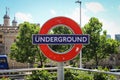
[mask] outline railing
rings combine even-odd
[[[39,70],[57,70],[57,67],[50,67],[48,68],[30,68],[18,69],[12,69],[4,70],[0,70],[0,73],[10,73],[23,72],[29,72]]]
[[[91,72],[102,73],[110,75],[112,75],[116,76],[117,80],[120,80],[120,72],[115,72],[103,71],[95,69],[89,69],[79,68],[71,67],[67,67],[70,69],[78,70]]]
[[[4,75],[1,74],[8,73],[20,73],[18,74],[12,74],[14,75],[10,74],[11,75],[7,74],[6,76],[10,77],[19,76],[23,76],[33,74],[30,72],[38,70],[56,70],[59,68],[55,67],[51,67],[47,68],[30,68],[18,69],[14,69],[4,70],[0,70],[0,75],[1,73],[0,77]],[[117,80],[120,80],[120,72],[111,72],[107,71],[109,72],[103,71],[102,71],[95,69],[86,69],[82,68],[68,67],[64,67],[64,68],[76,70],[86,71],[91,72],[102,73],[110,75],[113,75],[117,77]]]
[[[41,70],[57,70],[57,67],[50,67],[48,68],[31,68],[17,69],[12,69],[4,70],[0,70],[0,78],[8,76],[6,77],[10,77],[8,78],[13,79],[24,78],[24,76],[29,75],[33,74],[32,73],[32,71]]]

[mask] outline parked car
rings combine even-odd
[[[7,56],[5,55],[0,55],[0,69],[9,69],[7,58]]]

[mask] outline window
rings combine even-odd
[[[6,60],[3,58],[1,58],[0,61],[0,63],[6,63]]]
[[[0,41],[1,44],[3,42],[1,41]]]
[[[14,42],[16,42],[16,39],[14,39]]]
[[[2,38],[2,35],[0,35],[0,38]]]

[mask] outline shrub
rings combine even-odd
[[[54,73],[52,74],[45,70],[40,70],[42,71],[33,71],[32,75],[28,76],[27,76],[25,80],[56,80],[56,76],[55,78],[56,75]]]
[[[69,69],[65,69],[64,74],[64,80],[116,80],[115,76],[102,73],[90,72],[77,70]],[[45,70],[40,70],[42,71],[33,71],[32,75],[28,76],[27,76],[25,80],[57,80],[57,73],[55,72],[51,72],[53,71],[49,72]],[[104,69],[99,69],[102,70]],[[107,70],[106,68],[105,70]]]
[[[93,80],[93,75],[90,73],[82,71],[76,70],[66,69],[65,74],[65,80]]]

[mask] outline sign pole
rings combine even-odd
[[[58,62],[58,66],[57,75],[57,80],[64,80],[64,62]]]
[[[78,0],[79,1],[74,2],[77,3],[79,3],[80,5],[80,28],[82,26],[81,23],[81,5],[82,2]],[[78,67],[82,68],[82,50],[81,48],[80,55],[80,66]]]

